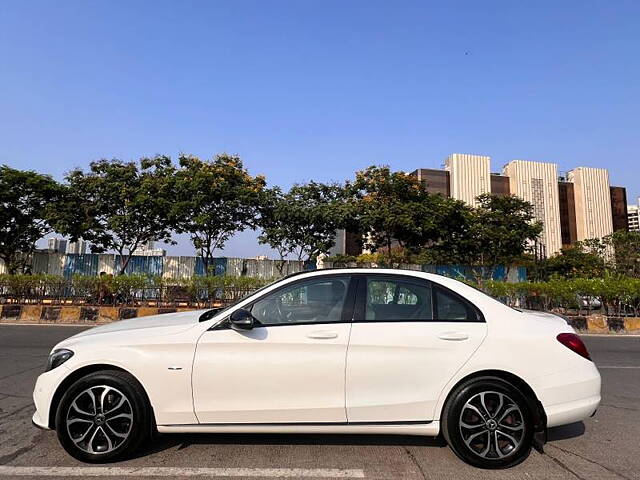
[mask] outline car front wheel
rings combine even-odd
[[[522,394],[510,383],[497,377],[485,377],[468,381],[459,386],[452,393],[443,413],[443,433],[450,447],[459,458],[476,467],[493,469],[510,467],[518,464],[529,456],[533,439],[533,422],[528,403]]]
[[[56,414],[56,430],[60,443],[70,455],[84,462],[98,463],[116,460],[124,457],[135,451],[150,431],[150,409],[143,389],[134,377],[123,371],[108,370],[92,373],[76,381],[61,398]]]

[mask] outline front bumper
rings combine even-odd
[[[43,373],[38,377],[34,388],[33,399],[36,409],[32,419],[33,424],[40,428],[48,429],[53,427],[49,425],[50,411],[51,404],[55,393],[57,389],[62,382],[71,371],[63,365],[62,365],[50,371]]]
[[[42,421],[39,415],[38,411],[36,411],[33,416],[32,419],[32,425],[39,429],[44,429],[48,430],[49,428],[47,424],[47,423],[42,422]]]

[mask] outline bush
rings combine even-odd
[[[273,281],[273,279],[261,279],[249,277],[215,276],[196,276],[186,279],[170,279],[142,274],[89,276],[85,275],[74,275],[70,280],[60,276],[39,274],[35,275],[18,275],[0,274],[0,302],[10,299],[20,302],[46,299],[55,300],[70,299],[98,305],[123,305],[150,300],[165,302],[175,302],[208,303],[233,301]]]
[[[277,279],[261,279],[249,277],[217,276],[196,276],[186,279],[170,279],[139,274],[115,276],[88,276],[74,275],[70,281],[60,276],[39,274],[35,275],[15,275],[1,274],[0,279],[0,301],[13,300],[20,302],[38,301],[44,298],[57,300],[68,299],[77,299],[90,304],[131,304],[144,301],[199,303],[208,305],[233,302]],[[471,281],[465,281],[509,305],[541,310],[575,310],[579,313],[584,309],[580,301],[582,297],[600,299],[607,314],[615,316],[624,315],[640,316],[640,279],[623,276],[606,275],[600,278],[552,278],[547,281],[529,281],[517,283],[489,280],[478,284]]]

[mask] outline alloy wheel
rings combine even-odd
[[[133,411],[130,400],[119,390],[113,387],[105,385],[96,385],[88,388],[79,393],[70,404],[66,417],[66,428],[69,436],[77,448],[87,453],[94,454],[105,454],[111,452],[120,446],[129,437],[133,423]]]
[[[459,421],[460,433],[465,444],[474,454],[486,459],[504,459],[517,451],[525,436],[525,423],[522,411],[513,399],[504,393],[493,391],[485,391],[472,396],[464,405],[461,411]]]

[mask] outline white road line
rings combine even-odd
[[[106,325],[105,323],[96,323],[76,324],[72,324],[54,323],[48,322],[50,323],[36,323],[14,322],[6,322],[0,321],[0,326],[42,326],[65,327],[92,327]]]
[[[600,369],[640,369],[640,366],[601,366],[597,365],[597,368]]]
[[[291,468],[191,468],[169,467],[38,467],[0,466],[0,476],[19,476],[50,477],[54,476],[67,477],[172,477],[185,476],[208,477],[252,477],[275,478],[366,478],[362,469],[313,469]]]
[[[582,337],[584,336],[589,337],[597,337],[620,338],[636,338],[640,337],[640,335],[638,334],[620,333],[606,333],[602,334],[590,333],[577,333]]]

